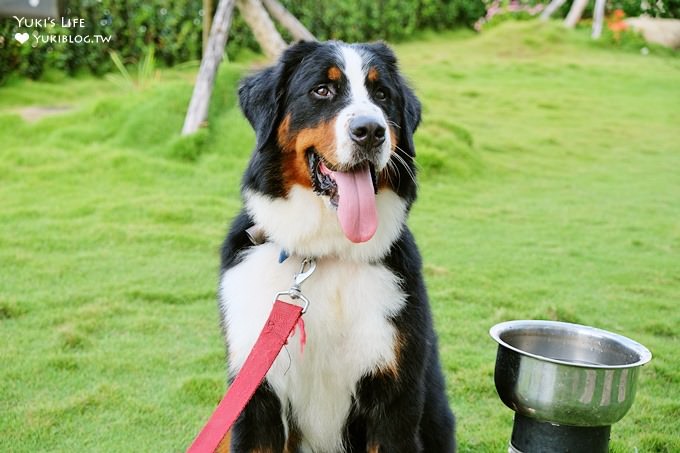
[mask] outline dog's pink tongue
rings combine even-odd
[[[371,239],[376,232],[378,223],[375,194],[372,178],[368,166],[362,169],[350,172],[331,172],[331,176],[335,180],[338,190],[338,218],[344,233],[348,239],[355,243],[365,242]]]

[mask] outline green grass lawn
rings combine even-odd
[[[479,36],[455,33],[395,46],[402,64],[424,105],[423,124],[417,135],[421,193],[409,221],[422,251],[452,405],[458,416],[458,438],[461,452],[503,452],[510,436],[513,413],[498,400],[492,379],[496,348],[486,331],[498,321],[527,318],[562,320],[593,325],[629,336],[651,348],[655,359],[642,370],[636,402],[628,416],[613,428],[611,446],[614,452],[680,452],[680,79],[680,58],[654,50],[648,55],[590,44],[577,32],[571,34],[558,27],[523,23],[502,25]],[[225,364],[215,299],[219,246],[229,221],[239,207],[239,182],[255,137],[236,106],[235,87],[249,62],[223,64],[217,84],[208,128],[189,138],[178,137],[196,67],[162,71],[160,80],[141,92],[92,78],[48,82],[16,81],[0,90],[0,434],[0,451],[184,451],[225,391]],[[27,105],[69,105],[73,111],[29,124],[16,111]]]

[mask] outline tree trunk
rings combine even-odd
[[[591,38],[595,39],[599,39],[601,35],[603,27],[603,22],[606,3],[606,0],[596,0],[593,21]]]
[[[202,50],[203,48],[202,57],[206,55],[212,22],[213,16],[213,0],[203,0],[203,19],[202,42]]]
[[[182,135],[187,135],[196,132],[203,122],[207,119],[209,103],[218,67],[223,57],[229,29],[230,28],[235,0],[219,0],[211,29],[207,48],[204,53],[190,103],[182,130]]]
[[[548,5],[543,11],[540,16],[540,20],[544,21],[548,20],[550,16],[566,2],[566,0],[552,0]]]
[[[276,0],[262,0],[262,2],[273,18],[276,20],[288,30],[296,41],[316,41],[316,39],[299,20]]]
[[[564,22],[565,26],[569,28],[574,28],[580,19],[585,8],[587,6],[588,0],[574,0],[570,10]]]
[[[280,36],[267,12],[264,8],[260,0],[237,0],[237,5],[245,21],[251,29],[258,43],[268,58],[274,59],[282,53],[286,46],[286,44]]]

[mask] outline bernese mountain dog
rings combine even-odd
[[[422,107],[400,73],[394,53],[384,43],[356,44],[333,42],[299,42],[286,50],[275,65],[244,79],[239,90],[240,107],[256,132],[256,145],[242,182],[243,209],[234,221],[221,250],[220,313],[229,356],[228,365],[231,380],[239,372],[271,310],[275,293],[288,289],[304,258],[316,260],[316,271],[300,288],[311,304],[303,317],[306,329],[306,347],[299,348],[297,329],[231,430],[231,452],[314,452],[447,453],[455,451],[454,418],[448,404],[419,252],[405,220],[416,195],[414,133],[420,121]]]

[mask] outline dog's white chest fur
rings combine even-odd
[[[301,354],[298,330],[279,355],[267,376],[268,381],[282,402],[284,422],[288,403],[304,439],[304,447],[318,453],[342,451],[342,433],[357,384],[362,377],[390,365],[395,361],[395,329],[388,319],[400,311],[406,299],[396,276],[383,265],[324,258],[317,261],[317,268],[313,275],[302,284],[302,292],[310,301],[309,309],[304,316],[307,338],[306,346]],[[289,289],[294,274],[298,271],[302,260],[294,255],[283,263],[277,263],[280,249],[271,242],[249,249],[241,262],[223,274],[220,291],[221,307],[225,315],[229,348],[229,364],[232,372],[240,370],[271,310],[274,296],[277,292]]]

